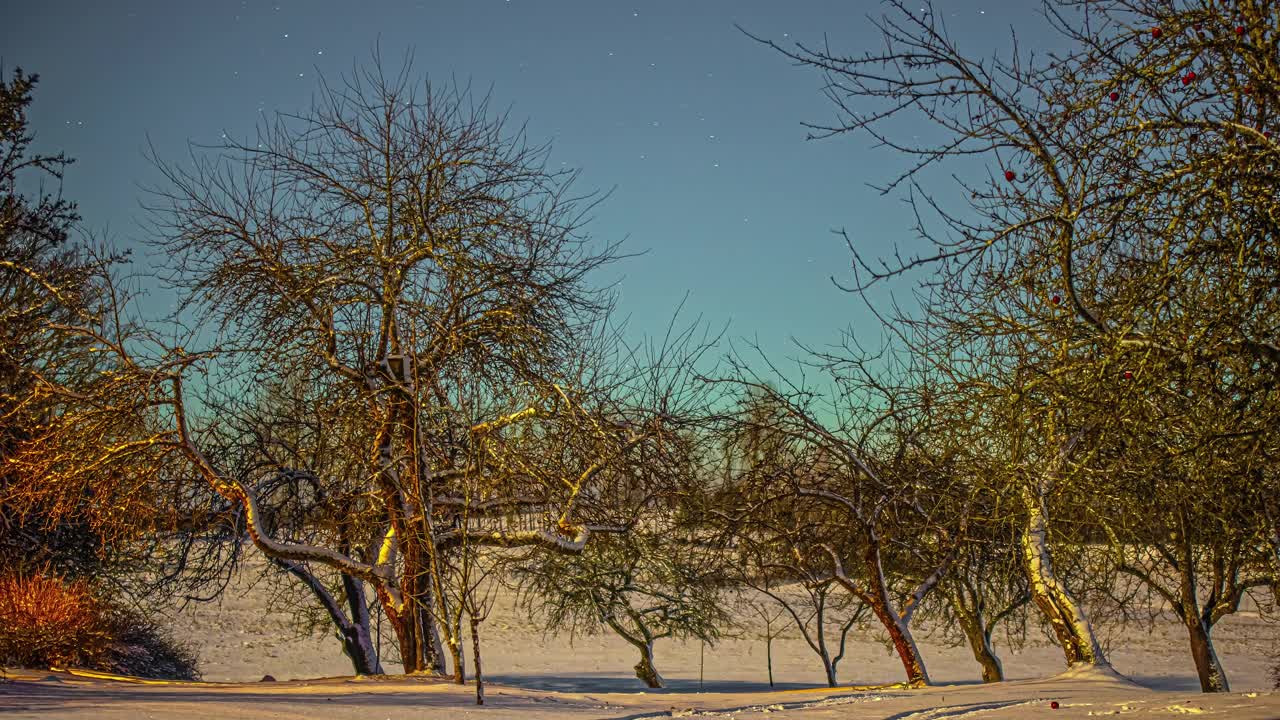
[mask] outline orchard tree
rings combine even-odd
[[[787,545],[808,586],[830,581],[867,607],[881,624],[903,666],[908,686],[929,684],[925,663],[912,633],[911,622],[919,607],[936,589],[955,558],[968,516],[960,474],[953,461],[958,456],[943,433],[934,434],[931,412],[936,399],[932,386],[920,385],[920,390],[888,384],[895,367],[861,356],[847,345],[844,353],[815,354],[811,360],[830,380],[825,393],[779,376],[767,383],[737,358],[733,363],[736,373],[722,381],[755,396],[759,407],[727,418],[729,438],[757,438],[756,446],[768,446],[770,438],[785,439],[782,452],[769,452],[770,461],[752,462],[736,486],[746,488],[731,511],[720,514],[731,530],[755,545]]]
[[[1030,599],[1017,550],[1016,532],[1008,532],[1009,515],[994,507],[984,506],[973,513],[988,518],[1002,518],[1004,527],[976,527],[972,522],[953,563],[938,592],[945,602],[944,617],[948,628],[958,629],[980,667],[983,682],[999,682],[1005,679],[1003,665],[994,647],[993,636],[998,626],[1011,624],[1020,629],[1005,633],[1004,637],[1016,646],[1026,640],[1025,608]]]
[[[521,565],[516,577],[522,592],[522,603],[534,614],[543,616],[549,629],[593,634],[608,629],[636,649],[640,657],[634,668],[636,676],[652,689],[665,686],[657,667],[654,644],[663,638],[694,639],[714,644],[729,619],[725,609],[725,575],[713,550],[699,548],[674,531],[652,532],[652,528],[601,540],[576,557],[539,552]]]
[[[1267,507],[1271,489],[1266,475],[1273,462],[1276,439],[1276,392],[1269,382],[1260,389],[1243,363],[1226,358],[1211,363],[1163,365],[1157,355],[1143,363],[1144,375],[1162,379],[1128,403],[1118,399],[1130,423],[1129,431],[1106,443],[1098,471],[1111,476],[1115,504],[1095,510],[1105,528],[1117,571],[1137,581],[1149,597],[1148,607],[1167,608],[1188,632],[1191,655],[1204,692],[1229,691],[1229,684],[1210,635],[1217,622],[1238,610],[1248,591],[1277,584],[1268,529]]]
[[[822,665],[827,687],[837,687],[839,666],[846,654],[849,632],[865,627],[869,607],[839,586],[827,571],[810,567],[803,562],[798,546],[788,535],[797,535],[780,528],[768,528],[769,521],[757,516],[752,519],[753,531],[741,541],[739,583],[759,597],[751,600],[766,622],[769,681],[772,687],[772,621],[781,618],[790,622]]]
[[[65,406],[48,433],[19,453],[18,463],[30,474],[61,479],[43,488],[50,496],[78,483],[91,483],[104,499],[98,513],[127,512],[130,502],[168,508],[174,490],[156,478],[195,479],[240,511],[252,543],[264,556],[305,570],[318,567],[361,581],[373,592],[392,626],[406,673],[443,673],[445,641],[459,666],[461,643],[446,606],[449,565],[464,548],[539,546],[565,553],[580,553],[598,533],[621,532],[638,517],[645,491],[608,485],[630,474],[609,472],[662,441],[672,418],[681,415],[687,384],[668,370],[692,363],[675,351],[654,369],[629,362],[606,323],[611,295],[593,285],[597,272],[618,257],[617,245],[592,241],[581,228],[591,203],[571,191],[572,175],[546,169],[546,148],[527,145],[522,134],[465,89],[416,85],[409,69],[387,76],[376,63],[335,86],[325,84],[309,112],[268,122],[251,142],[234,142],[180,166],[159,163],[168,180],[152,202],[159,247],[170,261],[168,277],[184,298],[181,318],[201,319],[187,346],[205,338],[205,350],[186,350],[168,327],[131,325],[129,299],[118,292],[102,318],[87,318],[74,329],[118,367],[75,393],[51,381],[43,390]],[[351,460],[340,463],[262,453],[256,473],[235,473],[214,452],[223,437],[215,401],[251,402],[255,387],[286,375],[300,378],[319,399],[309,423],[338,422]],[[306,500],[330,527],[308,539],[275,537],[264,520],[262,486],[284,475],[324,489]],[[90,480],[88,469],[109,470],[108,480]],[[333,522],[352,509],[360,521]]]
[[[1280,264],[1277,260],[1275,104],[1280,97],[1280,65],[1275,52],[1277,6],[1273,0],[1245,0],[1231,4],[1145,0],[1056,0],[1044,4],[1044,17],[1069,45],[1065,52],[1038,57],[1020,51],[982,59],[962,53],[933,9],[890,0],[890,14],[874,22],[887,42],[884,51],[849,57],[824,49],[772,47],[823,73],[840,122],[813,128],[818,136],[862,132],[912,160],[908,170],[883,184],[884,193],[907,187],[925,250],[871,261],[847,235],[854,257],[852,291],[865,291],[882,280],[928,267],[926,322],[989,346],[1008,360],[1000,370],[1013,411],[1007,424],[1012,462],[1027,469],[1022,480],[1024,560],[1034,602],[1057,632],[1068,663],[1105,663],[1083,609],[1053,571],[1051,516],[1064,512],[1076,517],[1091,496],[1082,480],[1108,444],[1131,428],[1105,405],[1118,394],[1152,402],[1186,369],[1236,363],[1257,387],[1274,384],[1280,363],[1275,337],[1280,329]],[[965,202],[951,207],[925,186],[934,169],[952,169]],[[1187,625],[1205,690],[1220,689],[1211,669],[1194,623]],[[933,126],[926,142],[901,137],[902,120],[914,115]],[[1275,516],[1235,520],[1257,524],[1256,537],[1275,537]],[[1180,476],[1206,483],[1211,475],[1200,468]],[[1092,499],[1115,498],[1104,486]]]
[[[273,538],[295,544],[333,547],[343,554],[356,555],[369,562],[362,540],[378,520],[375,508],[362,497],[365,489],[362,479],[371,469],[365,457],[353,456],[349,448],[360,439],[361,425],[355,424],[321,394],[319,386],[306,384],[295,376],[266,379],[249,404],[236,397],[223,397],[208,404],[219,417],[219,429],[206,452],[219,460],[227,473],[246,482],[256,482],[256,499],[262,528]],[[272,602],[286,607],[303,632],[328,625],[339,640],[357,675],[379,675],[384,671],[373,641],[372,617],[377,603],[368,596],[368,585],[359,577],[311,562],[272,557],[262,570]],[[238,548],[248,540],[242,531],[223,538]]]

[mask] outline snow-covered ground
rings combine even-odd
[[[474,707],[473,687],[432,680],[396,678],[355,680],[337,641],[325,635],[296,638],[282,612],[265,612],[263,598],[241,577],[218,604],[189,606],[169,619],[176,634],[198,645],[206,683],[138,684],[48,672],[20,671],[17,682],[0,685],[0,715],[26,718],[171,718],[306,718],[639,718],[690,714],[705,717],[956,719],[977,718],[1210,715],[1226,718],[1280,718],[1280,694],[1270,691],[1269,656],[1280,648],[1280,627],[1249,611],[1223,620],[1214,634],[1233,692],[1218,697],[1200,694],[1182,632],[1176,624],[1111,629],[1108,645],[1117,675],[1097,671],[1064,673],[1060,652],[1041,642],[1018,652],[1000,647],[1010,682],[991,685],[978,684],[978,668],[964,647],[946,647],[926,632],[920,637],[935,687],[924,690],[852,691],[822,687],[822,666],[794,631],[773,642],[774,689],[767,685],[763,628],[757,623],[705,650],[699,643],[658,642],[657,662],[670,687],[648,692],[631,673],[637,658],[630,646],[612,636],[570,638],[544,634],[504,596],[482,629],[484,663],[489,682],[486,707]],[[870,628],[853,634],[839,673],[843,685],[869,685],[899,681],[903,669]],[[268,673],[281,682],[256,682]]]

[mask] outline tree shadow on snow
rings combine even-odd
[[[664,678],[666,686],[662,688],[649,688],[634,676],[613,672],[583,672],[561,675],[504,673],[485,676],[487,682],[534,690],[576,693],[646,693],[653,694],[676,693],[729,693],[762,692],[805,689],[829,689],[834,691],[842,689],[802,683],[776,683],[772,688],[765,682],[730,680],[709,680],[702,683],[701,691],[698,679]]]
[[[1145,675],[1125,673],[1127,678],[1147,689],[1161,691],[1195,692],[1201,690],[1198,678],[1190,675]]]

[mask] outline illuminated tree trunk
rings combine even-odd
[[[885,628],[904,667],[908,685],[915,687],[929,685],[929,680],[924,661],[909,627],[909,619],[903,617],[894,610],[876,553],[874,563],[869,560],[876,573],[873,577],[873,586],[869,604],[873,612]]]
[[[410,598],[407,609],[399,611],[384,600],[383,606],[400,650],[404,673],[443,676],[446,671],[443,652],[437,628],[432,616],[431,605],[433,598],[429,588],[419,587],[417,583],[410,581],[410,573],[406,573],[403,589],[406,598]]]
[[[1048,539],[1048,521],[1043,484],[1033,488],[1027,485],[1023,490],[1023,498],[1026,514],[1026,523],[1021,538],[1022,552],[1033,602],[1049,622],[1064,653],[1068,666],[1083,664],[1100,665],[1108,664],[1085,612],[1054,573]]]
[[[460,685],[465,683],[465,673],[464,656],[462,646],[463,641],[457,627],[454,631],[450,632],[448,638],[447,645],[452,663],[454,681]]]

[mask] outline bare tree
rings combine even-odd
[[[864,603],[841,590],[828,573],[817,573],[796,561],[795,553],[780,552],[776,543],[759,544],[748,541],[740,582],[766,600],[777,610],[770,614],[768,605],[755,605],[767,623],[767,636],[769,682],[773,685],[771,646],[773,637],[771,622],[782,616],[788,618],[810,649],[820,659],[827,685],[832,688],[837,686],[839,664],[846,654],[848,635],[854,628],[864,624],[869,609]]]
[[[775,686],[773,667],[773,642],[779,635],[777,625],[784,624],[789,613],[787,607],[767,599],[767,594],[762,597],[746,593],[741,599],[741,607],[751,615],[757,616],[764,625],[764,638],[766,646],[766,665],[768,681],[771,688]]]
[[[95,371],[92,357],[85,350],[86,344],[71,335],[47,331],[48,324],[69,322],[96,311],[98,295],[93,279],[95,258],[71,238],[79,217],[73,204],[60,196],[62,173],[72,161],[63,155],[32,154],[30,145],[34,139],[26,117],[39,78],[16,69],[11,77],[0,67],[0,500],[0,567],[9,570],[47,566],[71,575],[85,575],[102,570],[103,537],[73,514],[48,524],[37,507],[27,507],[10,493],[20,494],[22,482],[7,459],[21,442],[37,434],[49,407],[37,401],[32,391],[42,372],[58,373],[70,383]],[[34,198],[22,191],[34,181],[39,189]],[[48,181],[58,184],[56,189],[47,188]]]
[[[980,537],[971,525],[969,535],[961,546],[958,556],[939,590],[947,605],[947,619],[958,627],[980,667],[983,682],[999,682],[1005,679],[1002,663],[994,648],[992,637],[998,626],[1021,617],[1022,632],[1005,635],[1020,643],[1025,633],[1025,607],[1030,599],[1020,561],[1016,553],[1018,545],[1013,537]]]
[[[854,259],[852,291],[864,291],[882,280],[925,267],[936,272],[927,280],[927,323],[961,335],[987,337],[1005,358],[1007,397],[1021,404],[1004,429],[1011,439],[1049,439],[1008,445],[1013,461],[1027,469],[1020,484],[1026,522],[1022,541],[1033,600],[1057,633],[1069,664],[1106,662],[1081,607],[1054,571],[1049,539],[1054,513],[1080,513],[1059,498],[1088,499],[1077,479],[1101,451],[1101,440],[1127,428],[1103,404],[1117,384],[1153,400],[1166,378],[1193,367],[1241,361],[1253,376],[1273,383],[1277,364],[1275,189],[1277,147],[1272,134],[1280,72],[1272,47],[1277,6],[1270,0],[1246,0],[1230,10],[1143,0],[1061,0],[1044,3],[1044,17],[1069,45],[1065,53],[1036,56],[1013,43],[1012,52],[983,59],[962,54],[937,12],[891,0],[887,16],[873,21],[885,39],[885,50],[854,56],[798,45],[792,50],[761,39],[788,57],[823,72],[839,122],[813,128],[815,137],[861,132],[910,159],[908,168],[880,189],[906,189],[926,249],[873,261],[845,234]],[[964,201],[952,207],[924,187],[933,169],[953,168]],[[918,142],[900,136],[901,119],[915,114],[937,130]],[[986,173],[973,174],[975,158],[988,161]],[[1262,532],[1274,534],[1274,517]]]
[[[415,88],[409,67],[390,77],[377,67],[356,72],[339,87],[326,85],[307,114],[281,117],[262,128],[256,142],[230,143],[215,154],[196,154],[190,166],[161,165],[170,184],[156,193],[155,217],[174,285],[185,293],[184,313],[204,318],[209,349],[189,352],[159,327],[131,324],[129,300],[117,290],[106,313],[70,328],[120,368],[82,389],[44,386],[64,406],[54,426],[17,459],[34,476],[64,478],[46,490],[89,480],[89,470],[109,469],[112,496],[162,509],[171,503],[157,476],[195,479],[242,512],[250,540],[263,555],[308,575],[317,566],[365,584],[375,594],[396,635],[405,672],[443,673],[444,587],[451,557],[465,548],[539,546],[567,553],[582,552],[595,534],[625,530],[643,490],[605,487],[605,481],[635,480],[635,475],[605,473],[664,437],[666,419],[681,413],[680,382],[661,379],[617,356],[616,332],[605,325],[611,296],[591,285],[594,272],[618,257],[616,245],[593,242],[580,231],[588,203],[570,193],[571,176],[545,169],[545,148],[531,147],[466,89]],[[259,382],[288,374],[315,388],[315,423],[336,419],[348,438],[344,478],[262,457],[257,474],[240,477],[217,456],[220,416],[207,410],[238,391],[246,403]],[[330,518],[355,508],[361,522],[333,523],[311,543],[272,536],[259,499],[268,480],[301,476],[332,492],[314,493],[307,503]],[[466,477],[481,490],[468,498],[457,488]]]
[[[726,580],[716,550],[700,548],[677,532],[649,529],[605,539],[578,556],[559,556],[541,553],[521,564],[517,576],[522,588],[522,602],[532,613],[543,615],[549,628],[591,633],[607,628],[635,648],[641,657],[634,668],[636,677],[653,689],[665,686],[655,660],[655,642],[663,638],[696,639],[713,645],[729,620],[722,591]]]
[[[724,518],[740,534],[763,533],[789,540],[800,568],[836,583],[868,607],[884,628],[905,669],[909,686],[929,684],[924,661],[910,630],[911,619],[922,603],[937,587],[955,556],[967,512],[954,495],[961,484],[946,437],[931,434],[931,390],[913,396],[905,387],[890,386],[868,361],[851,354],[814,354],[812,363],[828,375],[831,388],[824,393],[778,376],[765,383],[736,359],[737,375],[722,381],[756,394],[769,409],[743,413],[727,419],[731,426],[758,425],[753,431],[733,431],[729,435],[785,438],[785,452],[773,454],[776,460],[754,463],[738,482],[745,489],[735,510]]]
[[[1228,361],[1161,372],[1172,380],[1123,409],[1131,423],[1131,431],[1108,442],[1097,469],[1112,476],[1114,504],[1094,509],[1111,547],[1116,570],[1138,581],[1151,597],[1147,607],[1165,607],[1187,629],[1191,656],[1204,692],[1227,692],[1229,685],[1210,634],[1217,621],[1235,612],[1250,589],[1276,585],[1264,498],[1268,484],[1265,476],[1273,458],[1275,413],[1273,391],[1255,392],[1250,375]]]
[[[48,569],[63,575],[88,578],[120,603],[147,608],[159,598],[174,594],[191,598],[221,591],[234,565],[236,554],[203,541],[226,532],[232,518],[226,507],[160,469],[160,484],[172,483],[164,509],[151,503],[153,495],[112,490],[116,470],[87,461],[75,478],[48,477],[22,461],[31,447],[43,447],[68,409],[101,419],[102,406],[91,395],[93,386],[112,383],[127,368],[76,328],[84,324],[113,324],[113,288],[102,277],[121,265],[126,256],[93,237],[82,226],[74,204],[61,197],[61,180],[70,158],[29,152],[34,138],[26,118],[38,77],[16,69],[10,77],[0,78],[0,567],[10,571]],[[80,455],[66,446],[54,462],[74,462]],[[109,444],[118,440],[103,424],[99,441]],[[123,395],[113,398],[127,404],[139,401]]]

